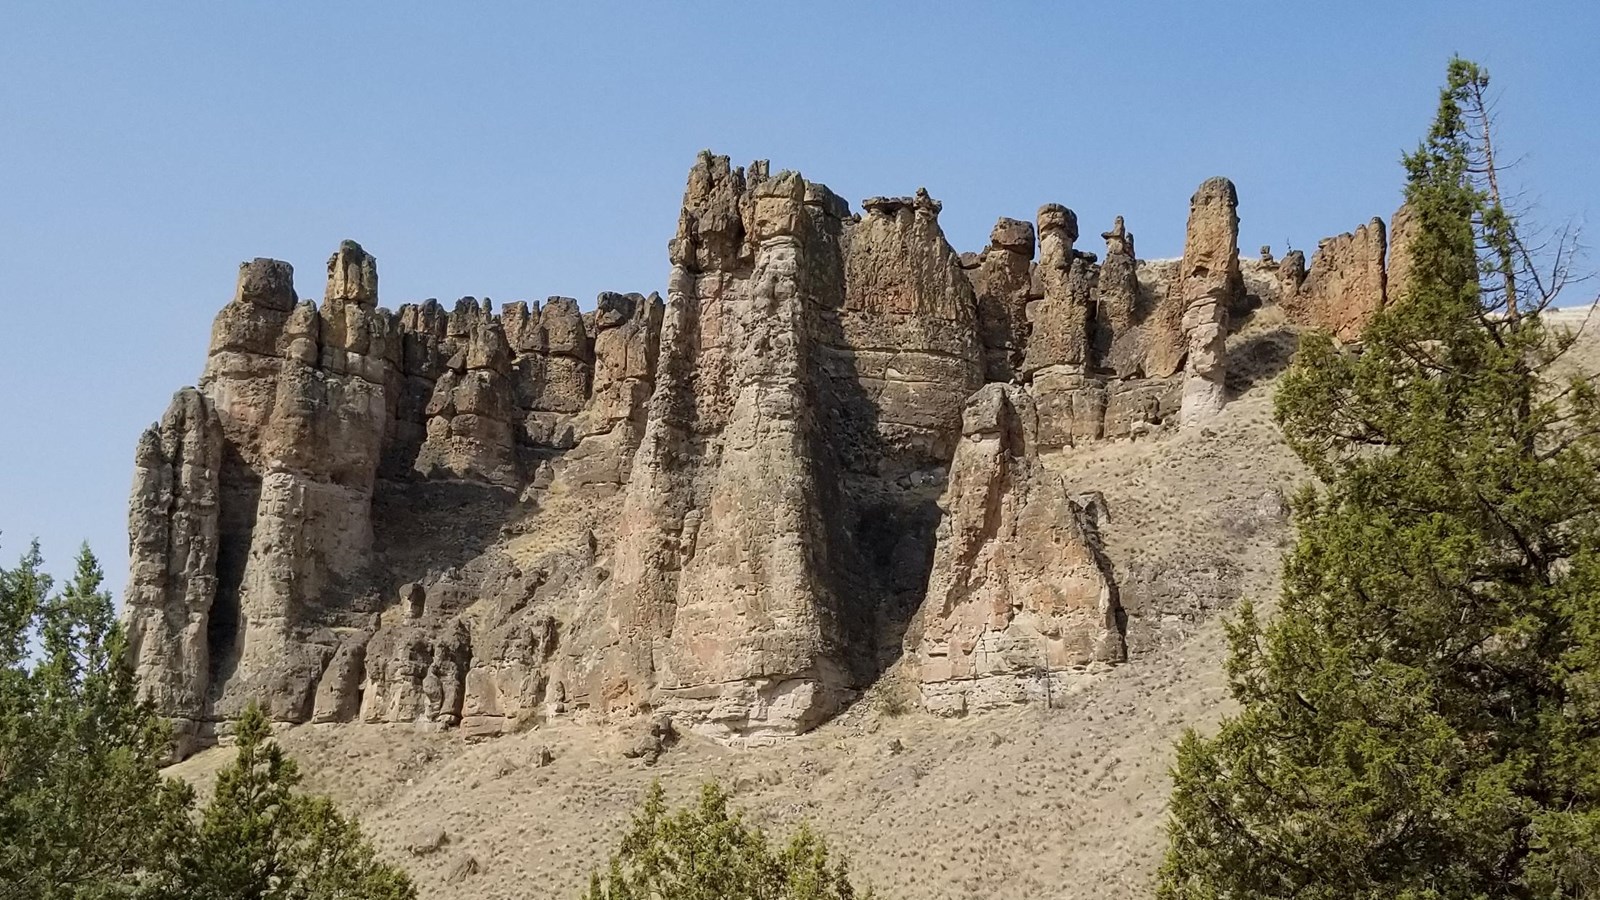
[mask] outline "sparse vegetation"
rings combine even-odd
[[[866,693],[866,699],[870,708],[889,718],[897,718],[910,712],[918,706],[917,686],[905,678],[894,675],[886,675],[870,687]]]

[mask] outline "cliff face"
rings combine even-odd
[[[241,265],[235,296],[218,314],[203,375],[139,441],[130,523],[132,568],[125,611],[143,689],[176,722],[186,750],[255,698],[282,722],[413,722],[490,734],[555,716],[606,718],[660,709],[703,733],[743,739],[798,733],[826,719],[896,664],[915,677],[930,708],[948,713],[1026,700],[1126,657],[1114,567],[1099,542],[1093,501],[1073,495],[1045,461],[1079,446],[1205,423],[1226,402],[1226,349],[1233,318],[1277,302],[1294,321],[1352,337],[1384,300],[1383,223],[1326,242],[1307,274],[1303,258],[1240,265],[1234,185],[1213,178],[1194,195],[1183,260],[1143,263],[1120,216],[1107,233],[1105,259],[1077,250],[1078,217],[1059,203],[1041,206],[1034,224],[1002,217],[983,253],[958,255],[945,240],[931,196],[868,199],[859,215],[823,185],[757,163],[742,170],[707,152],[691,170],[670,258],[667,297],[604,293],[588,313],[568,298],[494,308],[474,299],[379,307],[377,260],[350,241],[330,257],[321,305],[297,298],[289,264],[260,259]]]

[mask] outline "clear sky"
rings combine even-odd
[[[852,200],[926,188],[944,202],[943,226],[957,249],[980,249],[997,215],[1030,218],[1043,201],[1077,209],[1090,250],[1116,214],[1124,214],[1145,258],[1179,254],[1189,194],[1203,178],[1224,173],[1239,185],[1242,247],[1313,248],[1318,239],[1394,211],[1402,178],[1397,159],[1428,127],[1447,58],[1456,51],[1488,65],[1502,98],[1503,147],[1525,158],[1514,176],[1551,220],[1600,215],[1600,2],[1562,2],[1037,2],[544,3],[50,2],[0,1],[0,557],[11,562],[35,534],[58,572],[87,538],[119,587],[125,578],[125,513],[136,437],[201,370],[212,317],[231,296],[237,263],[264,255],[293,262],[301,295],[320,298],[325,260],[342,238],[356,238],[379,259],[382,304],[472,295],[497,301],[663,288],[684,175],[700,148],[799,170]]]

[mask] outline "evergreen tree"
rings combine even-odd
[[[0,900],[409,900],[415,894],[404,874],[378,862],[355,823],[339,814],[328,799],[293,793],[300,778],[293,764],[271,740],[266,717],[253,707],[240,722],[238,759],[219,776],[216,794],[197,824],[191,817],[193,791],[159,772],[168,757],[170,733],[148,704],[139,701],[124,638],[97,562],[86,547],[80,553],[72,580],[56,593],[35,544],[14,569],[0,569]]]
[[[1564,243],[1544,273],[1502,202],[1483,70],[1459,58],[1450,63],[1435,122],[1424,143],[1406,158],[1406,199],[1414,219],[1411,274],[1397,302],[1374,317],[1357,352],[1342,351],[1327,336],[1307,336],[1277,395],[1277,417],[1290,444],[1321,482],[1295,500],[1298,541],[1286,560],[1280,609],[1268,624],[1247,604],[1230,626],[1229,681],[1242,710],[1209,739],[1189,732],[1179,744],[1160,893],[1163,898],[1377,898],[1582,897],[1600,894],[1600,406],[1589,378],[1560,376],[1556,363],[1571,338],[1546,326],[1542,314],[1566,279]]]
[[[176,849],[187,826],[188,788],[160,776],[159,767],[167,750],[168,732],[149,708],[137,701],[133,676],[125,661],[125,641],[115,621],[111,597],[101,589],[103,575],[88,547],[81,549],[72,581],[54,595],[35,544],[15,569],[0,572],[0,898],[38,900],[137,896],[163,884],[162,860]],[[30,641],[37,641],[38,659],[30,659]]]
[[[583,900],[851,900],[857,896],[845,860],[833,861],[824,841],[803,825],[783,849],[774,854],[762,832],[746,823],[739,812],[729,809],[727,794],[713,782],[703,786],[696,804],[669,813],[659,781],[652,786],[604,875],[594,872]],[[870,890],[860,895],[865,900],[872,896]]]
[[[218,775],[215,794],[202,815],[197,834],[178,866],[179,896],[227,898],[233,900],[410,900],[417,895],[406,874],[379,861],[355,822],[342,816],[328,799],[295,793],[301,778],[296,765],[272,739],[266,714],[253,703],[236,722],[236,761]]]

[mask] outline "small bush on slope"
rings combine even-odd
[[[857,892],[849,877],[845,859],[832,860],[824,840],[803,825],[780,851],[772,851],[763,832],[745,823],[740,813],[729,809],[727,794],[713,782],[703,786],[696,803],[669,813],[660,782],[653,784],[604,875],[595,872],[582,900],[855,900],[871,900],[872,891]]]

